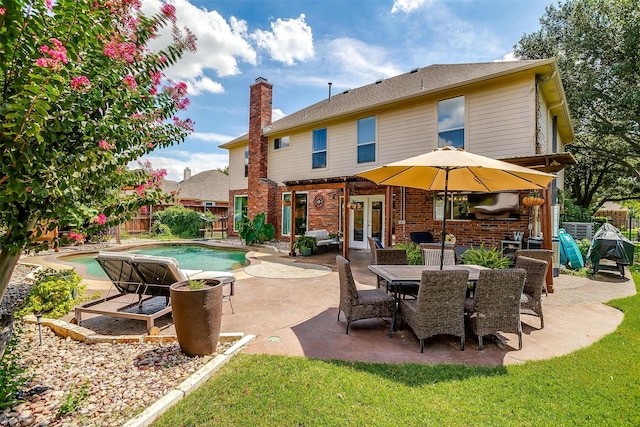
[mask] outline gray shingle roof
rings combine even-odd
[[[194,175],[188,179],[180,182],[165,180],[162,185],[162,189],[166,192],[177,190],[177,198],[182,200],[187,199],[205,201],[228,202],[229,194],[229,181],[227,175],[217,170],[209,170]]]
[[[326,99],[289,115],[272,123],[271,127],[263,130],[266,135],[276,133],[348,114],[354,113],[390,103],[413,98],[469,84],[476,82],[554,63],[553,59],[500,62],[432,65],[424,68],[416,69],[404,74],[386,79],[379,80],[374,83],[333,95],[330,100]],[[221,146],[222,147],[247,140],[249,134],[245,134]]]

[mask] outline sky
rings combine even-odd
[[[320,101],[328,96],[328,83],[332,82],[332,93],[338,93],[429,65],[513,60],[513,47],[523,35],[539,30],[539,21],[548,6],[558,2],[549,0],[230,0],[215,1],[195,0],[168,0],[175,6],[179,26],[188,27],[198,39],[196,53],[186,53],[180,62],[165,73],[170,79],[187,82],[191,105],[182,117],[195,120],[195,131],[183,142],[168,148],[155,150],[146,157],[155,169],[167,169],[167,179],[182,181],[185,167],[190,168],[192,174],[228,166],[228,151],[218,147],[248,131],[249,88],[259,76],[273,84],[273,121]],[[142,0],[144,14],[156,13],[162,5],[161,0]]]

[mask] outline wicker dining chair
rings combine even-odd
[[[406,249],[376,249],[375,264],[382,265],[408,265],[408,259]],[[378,277],[378,287],[385,285],[386,292],[392,292],[398,294],[402,294],[405,298],[408,294],[414,297],[417,295],[418,287],[418,283],[406,283],[400,284],[398,289],[393,288],[391,284],[387,283],[384,279]]]
[[[552,268],[553,262],[553,250],[547,249],[517,249],[514,255],[516,261],[519,256],[524,256],[545,261],[549,264],[547,268]],[[545,274],[545,279],[543,285],[543,290],[548,297],[546,278]]]
[[[424,248],[421,250],[422,254],[423,264],[425,265],[440,266],[441,253],[441,249]],[[444,260],[443,265],[455,265],[455,251],[451,249],[444,249]]]
[[[435,271],[423,271],[416,300],[400,300],[400,310],[402,322],[406,322],[413,331],[420,342],[420,352],[424,352],[424,340],[435,335],[448,334],[460,337],[461,350],[464,350],[465,342],[465,332],[464,305],[469,273],[465,270],[439,270]]]
[[[382,249],[378,243],[371,237],[368,237],[369,248],[371,252],[372,256],[372,263],[376,265],[376,252],[375,254],[376,249]]]
[[[522,330],[520,318],[520,302],[526,275],[525,269],[504,269],[502,270],[483,270],[479,272],[479,277],[473,297],[465,301],[466,318],[473,333],[478,336],[479,350],[483,349],[483,337],[499,331],[518,334],[518,349],[522,349]]]
[[[339,275],[340,287],[340,298],[338,310],[338,321],[340,321],[340,312],[344,312],[346,319],[346,334],[348,334],[350,323],[354,321],[371,318],[393,317],[395,309],[395,302],[394,298],[383,291],[379,289],[358,290],[351,271],[350,262],[342,256],[337,256],[336,261]]]
[[[520,306],[522,314],[532,314],[540,317],[541,329],[544,329],[544,320],[542,308],[542,291],[545,284],[545,278],[548,266],[548,262],[520,255],[516,258],[515,267],[524,269],[526,272],[526,280],[520,302]]]

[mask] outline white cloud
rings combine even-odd
[[[502,62],[513,61],[517,61],[520,59],[514,55],[516,54],[512,51],[503,56],[501,59],[496,59],[492,62]]]
[[[288,115],[285,113],[280,109],[275,108],[277,109],[272,109],[272,121],[274,122]]]
[[[240,74],[239,62],[243,61],[252,64],[256,64],[256,52],[248,41],[247,26],[246,22],[232,17],[228,21],[215,10],[209,11],[205,7],[199,8],[184,0],[172,0],[171,2],[176,8],[177,23],[180,28],[187,27],[197,38],[198,51],[194,54],[186,53],[179,62],[166,72],[167,77],[174,79],[185,79],[193,81],[204,78],[205,70],[213,70],[221,77]],[[160,0],[143,0],[142,10],[147,16],[158,12],[163,4]],[[159,37],[150,44],[151,49],[157,49],[165,45],[171,34],[170,28],[164,28]]]
[[[348,38],[340,38],[330,41],[327,45],[324,54],[333,65],[333,69],[340,69],[346,77],[346,79],[353,81],[352,87],[367,83],[379,78],[384,78],[401,74],[402,70],[398,68],[393,59],[388,58],[388,53],[386,49],[381,47],[369,45],[359,40]],[[336,87],[344,86],[344,82],[333,82],[338,84]]]
[[[215,93],[222,93],[225,91],[223,86],[218,82],[213,81],[213,80],[205,76],[201,76],[200,78],[187,80],[188,93],[193,96],[198,96],[204,92]]]
[[[207,142],[210,142],[220,144],[228,142],[236,137],[234,136],[225,135],[211,132],[194,132],[188,136],[191,139]]]
[[[227,153],[209,153],[177,151],[173,151],[165,153],[160,152],[144,156],[140,160],[142,161],[149,160],[153,169],[165,169],[167,172],[167,179],[177,181],[182,181],[184,177],[184,168],[190,167],[192,175],[208,170],[223,168],[229,164]],[[129,167],[133,169],[139,167],[137,161],[130,163]]]
[[[283,63],[287,65],[292,65],[299,61],[304,61],[314,57],[313,37],[311,27],[306,23],[304,14],[302,14],[296,19],[283,19],[279,18],[274,22],[271,23],[271,31],[256,30],[251,37],[256,41],[258,47],[265,49],[270,55],[272,59]]]
[[[395,0],[390,13],[402,12],[409,13],[419,8],[429,0]]]

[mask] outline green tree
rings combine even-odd
[[[636,0],[569,0],[556,6],[550,5],[540,20],[541,30],[523,36],[514,49],[515,54],[522,59],[557,58],[576,133],[576,141],[567,147],[578,159],[578,165],[569,167],[567,173],[568,188],[577,204],[585,208],[598,206],[606,200],[621,200],[639,197],[640,173],[637,166],[640,156],[640,61],[640,4]]]
[[[158,147],[165,147],[183,140],[194,129],[191,120],[179,118],[176,114],[187,107],[186,84],[173,82],[164,78],[163,71],[177,62],[184,52],[195,50],[195,40],[189,31],[176,26],[175,7],[166,3],[155,16],[145,17],[138,12],[139,2],[134,0],[89,1],[81,0],[32,1],[20,0],[4,0],[0,8],[0,195],[0,218],[5,231],[1,238],[0,267],[0,299],[4,295],[15,264],[22,249],[42,249],[34,243],[42,224],[52,230],[56,226],[72,227],[79,233],[117,224],[125,220],[140,207],[156,203],[163,196],[158,185],[165,172],[151,170],[150,165],[134,171],[127,171],[128,163]],[[161,27],[173,27],[173,39],[163,48],[153,52],[145,47]],[[122,188],[131,188],[129,196],[120,197]]]

